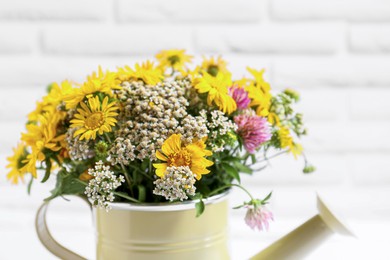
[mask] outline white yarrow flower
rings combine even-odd
[[[113,202],[115,198],[113,191],[117,189],[121,184],[121,183],[125,182],[124,177],[121,175],[117,177],[114,172],[110,171],[110,166],[105,166],[102,161],[96,162],[95,168],[88,170],[88,174],[95,177],[89,181],[88,185],[85,190],[85,194],[92,200],[93,205],[106,210],[106,211],[110,210],[109,202]]]
[[[182,166],[176,167],[167,167],[167,169],[164,176],[156,180],[154,183],[156,185],[153,191],[154,194],[164,196],[168,200],[173,201],[178,200],[182,201],[188,199],[188,195],[192,196],[196,194],[195,193],[196,188],[194,185],[196,180],[194,175],[188,166]]]

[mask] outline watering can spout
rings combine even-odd
[[[317,206],[319,213],[283,237],[281,238],[265,249],[251,258],[251,260],[289,260],[302,259],[315,249],[332,235],[335,233],[352,236],[354,235],[329,209],[325,204],[321,198],[317,195]]]

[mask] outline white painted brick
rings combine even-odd
[[[385,22],[390,21],[390,6],[388,0],[360,0],[356,1],[352,0],[342,0],[344,1],[332,0],[325,1],[317,0],[294,0],[293,2],[286,0],[275,0],[271,1],[271,17],[282,20],[303,20],[332,19],[336,19],[361,22],[362,21],[376,22],[385,21]]]
[[[36,101],[41,100],[46,93],[44,88],[39,89],[39,90],[31,88],[26,87],[24,88],[7,88],[1,90],[0,101],[0,122],[6,124],[11,121],[21,123],[27,121],[27,114],[34,110],[35,108]]]
[[[162,49],[179,48],[191,49],[191,42],[192,36],[190,31],[184,27],[160,26],[152,26],[106,27],[96,26],[92,27],[87,26],[78,28],[70,27],[65,27],[60,30],[56,29],[51,29],[45,30],[43,40],[44,53],[57,54],[86,55],[140,55],[149,54],[153,55]]]
[[[157,0],[119,0],[117,9],[118,13],[119,21],[124,22],[194,22],[201,23],[210,22],[214,23],[223,22],[231,23],[244,22],[257,22],[260,18],[260,12],[263,7],[264,1],[248,0],[244,1],[234,0],[216,0],[210,1],[204,0],[192,1],[170,0],[161,1]]]
[[[323,123],[318,122],[314,123],[312,122],[307,124],[310,133],[305,138],[305,146],[309,154],[311,151],[326,152],[363,152],[367,153],[376,152],[385,152],[390,151],[390,139],[384,137],[388,136],[390,129],[390,124],[387,122],[377,122],[374,124],[366,122],[356,122],[347,124],[337,123]]]
[[[370,86],[390,86],[390,74],[387,69],[390,67],[390,60],[384,57],[348,57],[346,58],[295,58],[291,60],[285,59],[274,62],[275,80],[276,85],[296,85],[294,86],[313,88],[321,86],[341,86],[345,87]]]
[[[0,89],[3,89],[13,87],[19,87],[46,89],[46,86],[52,82],[60,82],[66,79],[81,83],[92,71],[96,71],[96,70],[100,64],[103,69],[109,69],[114,70],[118,66],[122,66],[127,64],[131,66],[137,61],[142,61],[152,56],[146,57],[142,56],[134,57],[128,57],[124,55],[120,57],[52,57],[30,57],[20,56],[4,59],[0,59]]]
[[[382,24],[378,24],[380,25],[375,25],[355,26],[350,29],[350,35],[349,44],[352,51],[359,52],[369,53],[390,52],[390,26]]]
[[[352,178],[352,181],[359,185],[367,186],[368,185],[390,185],[390,160],[388,159],[390,155],[389,153],[372,153],[370,154],[352,154],[348,156],[348,165],[349,165]],[[382,138],[386,138],[383,135]]]
[[[246,26],[232,26],[228,27],[222,26],[211,26],[199,28],[196,35],[197,46],[200,51],[221,51],[219,52],[229,51],[243,53],[267,53],[284,54],[282,53],[328,54],[335,53],[342,38],[342,31],[337,24],[300,24],[298,25],[280,25]]]
[[[1,144],[0,149],[0,153],[3,154],[12,154],[12,148],[16,146],[16,145],[19,141],[21,136],[21,132],[25,130],[24,123],[22,122],[1,122],[1,129],[0,142]]]
[[[298,85],[288,85],[284,88],[290,87],[294,89],[299,93],[301,98],[299,102],[296,107],[296,111],[302,113],[305,122],[332,121],[339,121],[344,119],[347,112],[347,107],[346,103],[347,97],[346,91],[340,90],[336,92],[332,89],[324,88],[310,89],[306,88],[302,88]],[[331,100],[332,105],[329,105],[329,100]]]
[[[20,0],[2,0],[0,3],[0,20],[12,20],[16,21],[25,20],[34,20],[38,21],[45,20],[68,20],[72,21],[77,20],[102,20],[106,18],[107,14],[107,10],[110,10],[110,1],[98,0],[59,0],[55,1],[45,0],[36,0],[32,1]]]
[[[38,40],[37,34],[37,30],[36,30],[25,25],[24,26],[14,25],[0,25],[0,55],[5,54],[28,54],[32,52]]]
[[[390,89],[382,88],[373,88],[371,89],[357,89],[349,91],[348,96],[348,105],[349,115],[351,119],[356,120],[368,120],[366,121],[379,120],[388,121],[390,118]]]

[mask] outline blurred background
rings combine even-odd
[[[173,48],[185,49],[200,62],[202,55],[220,55],[228,61],[229,67],[235,77],[247,76],[246,66],[266,70],[265,76],[275,91],[290,87],[301,93],[302,100],[298,107],[303,114],[310,133],[302,142],[309,160],[318,170],[309,176],[302,173],[303,162],[286,155],[275,159],[266,170],[244,179],[252,192],[263,198],[272,189],[273,195],[270,206],[276,218],[268,232],[253,232],[243,223],[244,211],[231,211],[231,242],[233,259],[245,259],[295,227],[316,213],[316,193],[322,194],[324,198],[351,227],[359,239],[334,236],[307,259],[390,259],[390,253],[386,250],[390,228],[390,137],[390,2],[385,0],[199,0],[195,1],[165,0],[0,0],[0,173],[0,259],[24,259],[32,255],[37,259],[55,259],[41,245],[35,234],[34,223],[35,212],[55,183],[40,185],[38,181],[33,184],[31,197],[27,195],[25,185],[13,186],[6,181],[6,157],[10,155],[24,128],[27,113],[35,107],[35,103],[44,94],[49,83],[66,79],[80,82],[100,65],[106,70],[152,58],[159,50]],[[80,200],[69,202],[56,199],[49,215],[49,224],[58,240],[89,258],[94,258],[94,235],[90,213]],[[232,206],[246,198],[237,190],[231,200]]]

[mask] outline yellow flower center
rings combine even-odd
[[[179,152],[171,155],[170,155],[167,161],[168,166],[173,166],[177,167],[182,166],[191,166],[191,154],[186,150],[184,149]]]
[[[94,129],[98,128],[104,124],[104,116],[103,112],[99,111],[91,114],[85,119],[85,127],[88,129]]]

